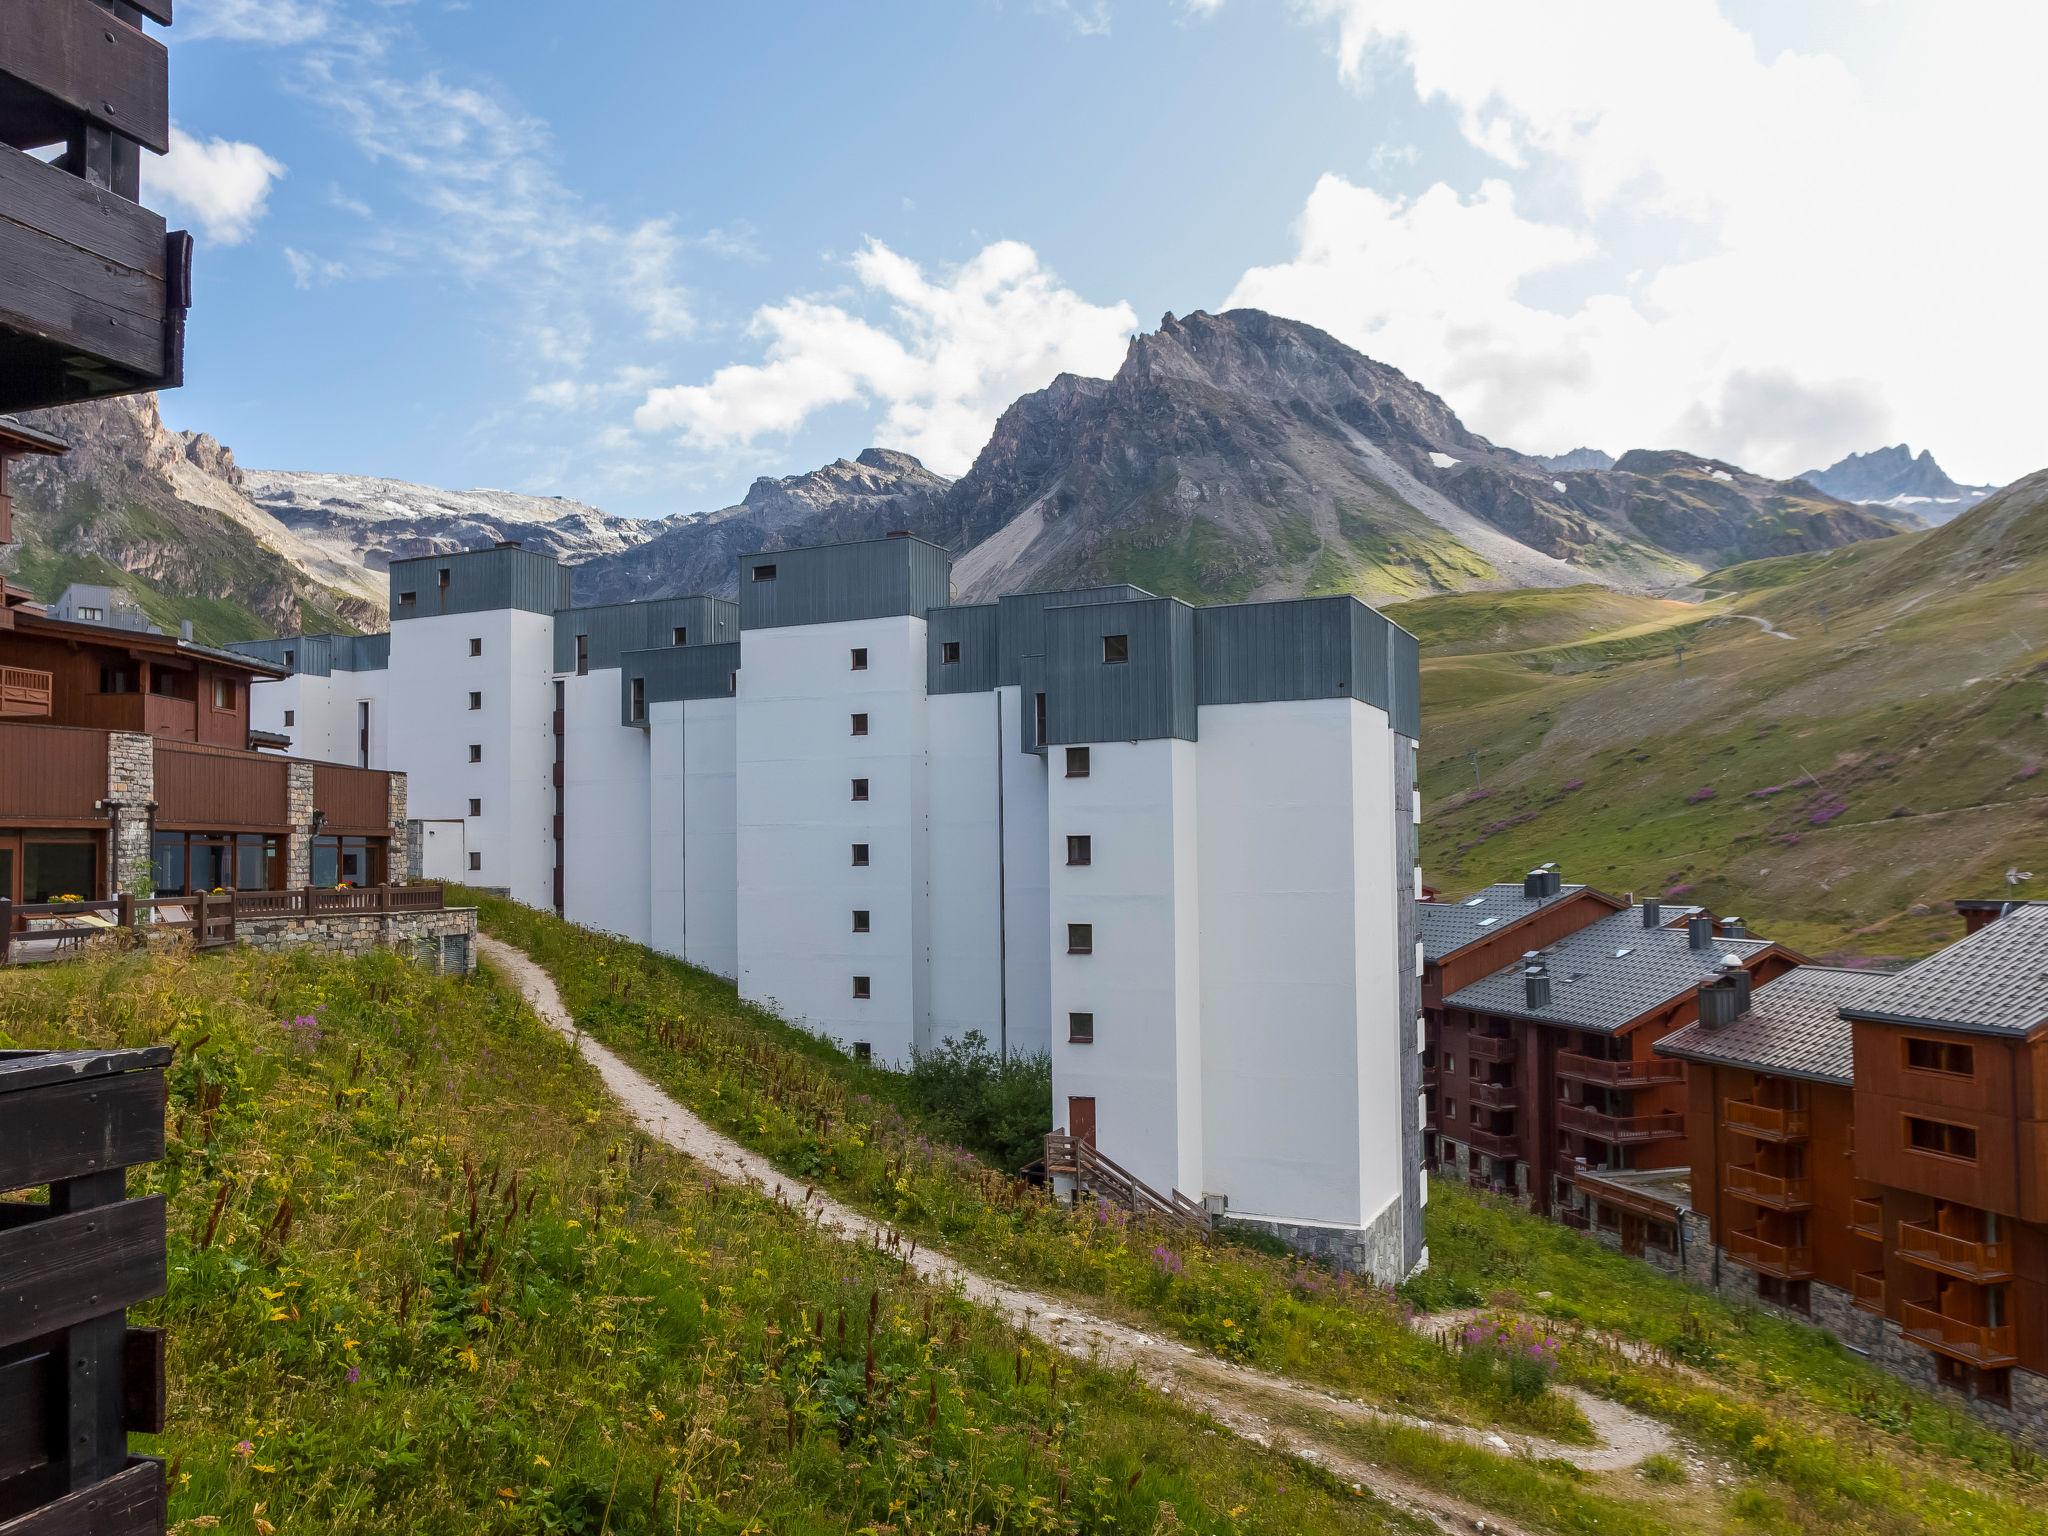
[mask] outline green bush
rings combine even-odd
[[[904,1086],[906,1100],[934,1133],[963,1147],[995,1167],[1013,1172],[1041,1156],[1044,1138],[1052,1127],[1051,1062],[1048,1054],[1003,1057],[994,1052],[982,1032],[972,1030],[959,1040],[949,1040],[935,1050],[915,1052]]]

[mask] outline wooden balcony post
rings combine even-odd
[[[7,964],[10,958],[13,928],[13,904],[10,897],[0,894],[0,966]]]
[[[116,901],[117,911],[116,916],[117,926],[123,929],[132,929],[136,923],[135,902],[133,897],[129,892],[123,891],[117,895]]]
[[[203,889],[196,894],[195,913],[194,942],[195,949],[205,947],[208,937],[208,912],[210,893]]]

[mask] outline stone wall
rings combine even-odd
[[[385,878],[389,883],[398,883],[412,877],[410,867],[410,827],[407,811],[407,780],[404,773],[393,771],[389,777],[387,825],[390,829]]]
[[[108,737],[106,801],[112,812],[104,899],[113,899],[124,893],[149,895],[151,878],[154,783],[154,738],[144,734],[113,732]]]
[[[477,916],[475,908],[449,908],[437,911],[379,914],[237,920],[237,941],[267,952],[309,948],[324,953],[348,956],[362,955],[382,946],[400,949],[429,967],[445,974],[469,974],[475,969]]]
[[[1408,1251],[1406,1217],[1402,1201],[1396,1198],[1368,1227],[1360,1228],[1304,1223],[1294,1223],[1224,1214],[1224,1223],[1272,1237],[1298,1252],[1345,1272],[1365,1276],[1388,1285],[1406,1278],[1413,1269],[1426,1266],[1426,1252],[1411,1260]]]
[[[286,841],[286,883],[288,888],[302,888],[311,884],[311,827],[315,808],[314,769],[311,763],[294,761],[287,765],[287,818],[294,831]]]

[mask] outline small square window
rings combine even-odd
[[[872,1048],[870,1042],[860,1041],[852,1042],[853,1057],[856,1063],[867,1064],[872,1061]]]
[[[856,843],[851,845],[851,862],[854,867],[867,867],[870,862],[870,845],[866,843]]]
[[[1127,663],[1129,659],[1129,637],[1123,633],[1103,636],[1103,660],[1105,664]]]
[[[1088,835],[1069,835],[1066,840],[1067,848],[1067,857],[1066,861],[1069,866],[1083,866],[1092,864],[1092,837]]]
[[[286,728],[295,726],[295,710],[285,710],[283,716],[283,723]]]
[[[755,582],[771,582],[777,579],[777,566],[771,563],[757,565],[752,568],[751,579]]]
[[[1081,955],[1092,954],[1092,923],[1068,923],[1067,928],[1067,950],[1069,954]]]
[[[1089,1012],[1069,1012],[1069,1043],[1094,1043],[1094,1015]]]
[[[286,649],[283,654],[285,667],[289,669],[295,666],[295,651],[291,649]],[[96,615],[96,610],[88,610],[89,613]]]
[[[688,641],[688,632],[686,626],[677,626],[672,629],[672,645],[679,647],[687,645]]]
[[[469,852],[468,857],[468,868],[472,871],[480,871],[482,866],[482,857],[480,852]]]
[[[867,713],[854,713],[851,717],[851,735],[856,736],[865,736],[869,734],[869,717]]]
[[[468,749],[468,760],[472,763],[480,763],[482,759],[482,744],[471,743]]]
[[[871,997],[871,978],[864,975],[857,975],[852,978],[852,996],[856,999],[867,999]]]
[[[863,802],[869,800],[869,780],[865,778],[854,778],[851,782],[851,800],[858,802]]]
[[[857,934],[865,934],[871,932],[871,913],[865,909],[854,909],[852,913],[852,931]]]
[[[483,643],[481,637],[470,637],[469,642],[469,656],[474,657],[481,657],[483,650]]]
[[[1065,777],[1070,778],[1084,778],[1090,776],[1090,749],[1086,747],[1068,747],[1065,751]]]
[[[869,665],[869,650],[863,646],[850,649],[850,670],[857,671],[867,670]]]
[[[954,665],[960,661],[960,641],[943,641],[941,647],[941,660],[943,665]]]
[[[479,691],[470,691],[468,695],[468,708],[472,711],[477,711],[482,708],[483,694]]]
[[[468,816],[473,817],[480,817],[482,813],[481,808],[482,803],[480,798],[473,797],[468,800]]]

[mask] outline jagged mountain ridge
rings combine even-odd
[[[1984,501],[2000,488],[1993,485],[1966,486],[1953,480],[1925,448],[1916,456],[1905,442],[1867,452],[1849,454],[1827,469],[1810,471],[1801,478],[1828,494],[1848,501],[1883,505],[1903,511],[1929,524],[1941,524]]]

